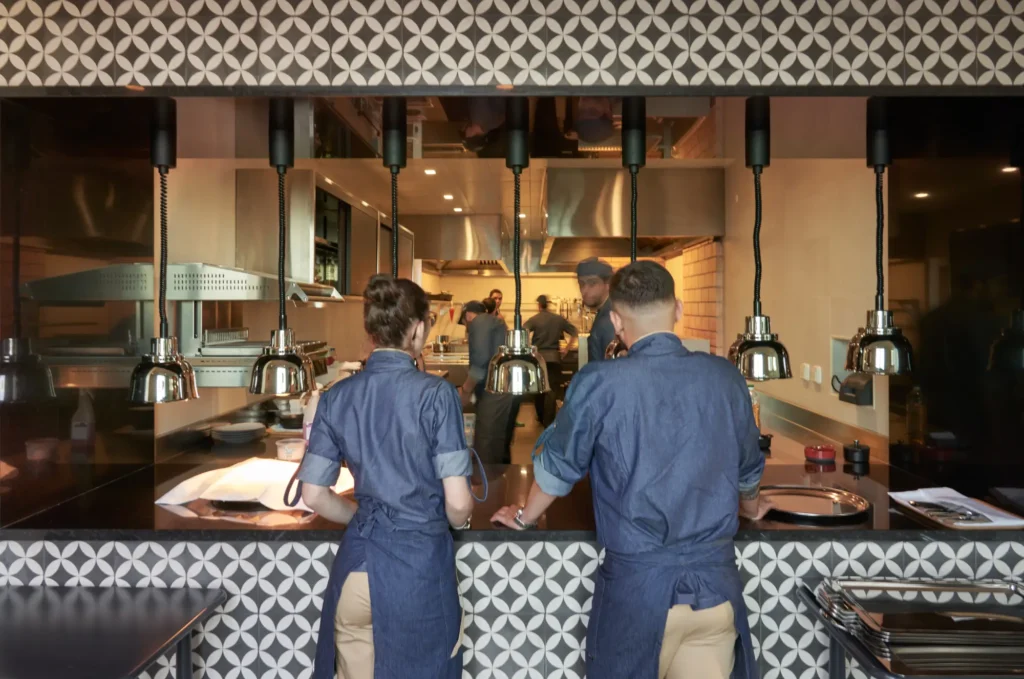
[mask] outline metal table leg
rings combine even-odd
[[[835,639],[830,637],[829,642],[830,647],[829,654],[829,679],[846,679],[846,655],[845,650],[839,642]]]
[[[176,679],[192,679],[193,675],[192,668],[192,657],[191,632],[176,643]]]

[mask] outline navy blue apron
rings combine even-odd
[[[657,679],[667,613],[673,605],[684,605],[705,609],[728,601],[733,607],[737,638],[734,655],[733,679],[757,679],[758,673],[732,540],[723,540],[682,551],[624,555],[605,550],[605,559],[598,571],[586,642],[587,679]]]
[[[446,520],[412,524],[401,521],[384,504],[371,504],[363,501],[344,535],[325,590],[314,668],[313,679],[333,679],[335,675],[335,616],[344,581],[364,563],[369,582],[374,650],[374,679],[460,679],[463,667],[461,647],[451,656],[461,634],[461,611],[456,581],[453,542]]]

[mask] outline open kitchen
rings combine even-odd
[[[746,379],[765,467],[759,490],[774,506],[761,520],[742,520],[734,544],[755,655],[762,677],[825,676],[835,648],[800,589],[827,578],[1015,580],[1024,575],[1023,350],[1024,110],[1021,99],[821,96],[514,96],[498,96],[104,97],[72,100],[42,97],[0,99],[1,366],[0,385],[0,585],[218,587],[229,597],[194,642],[195,666],[214,676],[309,676],[328,579],[344,527],[310,510],[292,478],[305,453],[318,404],[334,388],[364,371],[375,345],[364,328],[364,290],[378,273],[414,281],[429,295],[429,320],[419,367],[460,389],[465,437],[483,458],[470,479],[475,502],[466,530],[453,531],[463,630],[464,676],[580,677],[600,549],[589,478],[555,501],[526,532],[491,522],[502,506],[527,504],[539,442],[584,366],[630,354],[596,337],[599,308],[584,291],[587,261],[618,270],[634,261],[654,261],[670,272],[682,311],[672,331],[687,350],[728,358]],[[476,365],[470,326],[483,314],[508,338],[490,361]],[[351,500],[355,479],[342,467],[334,491]],[[552,318],[559,329],[542,348],[536,327]],[[151,678],[171,675],[169,655],[146,670]],[[514,397],[500,414],[486,400],[497,393]]]

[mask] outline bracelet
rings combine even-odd
[[[463,525],[457,526],[453,526],[453,530],[468,530],[471,526],[471,517],[469,517]]]
[[[536,528],[537,523],[527,523],[522,520],[522,516],[524,511],[524,507],[520,507],[514,515],[513,520],[517,527],[521,530],[527,530]]]

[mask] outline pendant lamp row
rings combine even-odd
[[[624,97],[622,101],[622,130],[621,134],[622,152],[622,166],[628,170],[630,177],[630,261],[634,263],[637,259],[638,220],[638,172],[646,163],[646,99],[642,97]],[[605,359],[615,359],[628,355],[628,347],[616,336],[605,349]]]
[[[286,174],[288,169],[294,166],[294,103],[292,99],[277,98],[270,100],[268,133],[270,165],[276,169],[278,178],[278,216],[279,220],[278,261],[279,328],[272,332],[269,346],[264,347],[263,353],[254,364],[251,375],[250,392],[256,394],[285,396],[304,393],[311,390],[315,385],[312,361],[295,343],[294,332],[288,327],[286,308],[285,284],[286,230]]]
[[[761,176],[764,168],[770,166],[770,103],[768,97],[760,96],[746,99],[745,122],[746,166],[752,170],[754,182],[755,214],[753,237],[753,247],[755,264],[754,281],[753,315],[746,317],[746,329],[729,348],[729,357],[749,381],[761,381],[791,378],[791,372],[788,352],[783,344],[778,341],[778,335],[771,332],[770,317],[762,314],[761,293],[762,267],[760,245],[760,235],[762,219]]]
[[[383,100],[382,151],[384,166],[390,168],[391,178],[391,265],[393,278],[398,279],[399,224],[398,219],[398,173],[406,166],[407,144],[407,103],[405,98],[387,98]]]
[[[158,337],[151,339],[151,352],[143,356],[131,375],[129,400],[135,403],[152,404],[191,400],[199,397],[193,367],[179,354],[177,338],[169,334],[166,305],[168,234],[167,184],[169,170],[176,166],[176,103],[173,99],[161,98],[154,101],[151,129],[151,164],[159,174],[159,196],[160,244],[158,276],[158,298],[159,328]]]
[[[31,160],[30,140],[27,129],[19,129],[4,141],[5,170],[14,184],[12,216],[13,220],[12,254],[10,271],[12,290],[13,334],[0,340],[0,405],[35,404],[46,402],[56,398],[51,370],[34,351],[30,339],[22,337],[22,326],[20,296],[20,254],[22,173],[29,168]],[[12,122],[20,128],[22,122],[15,113],[14,119],[5,119],[4,125],[10,127]]]
[[[529,100],[523,97],[512,97],[506,101],[506,127],[507,133],[506,166],[513,171],[514,185],[513,227],[513,268],[515,287],[514,325],[508,334],[506,345],[500,347],[497,354],[490,360],[485,386],[489,393],[522,395],[546,393],[550,388],[546,363],[535,346],[530,346],[528,333],[522,326],[521,308],[522,296],[521,286],[520,225],[521,174],[529,165]]]
[[[894,325],[892,312],[884,308],[884,171],[891,163],[891,154],[888,135],[887,110],[885,98],[869,98],[866,107],[867,126],[866,149],[867,164],[875,173],[876,228],[875,235],[876,290],[874,309],[867,312],[867,321],[864,327],[859,329],[848,345],[846,369],[862,373],[885,375],[908,375],[912,369],[912,349],[910,343],[899,328]]]

